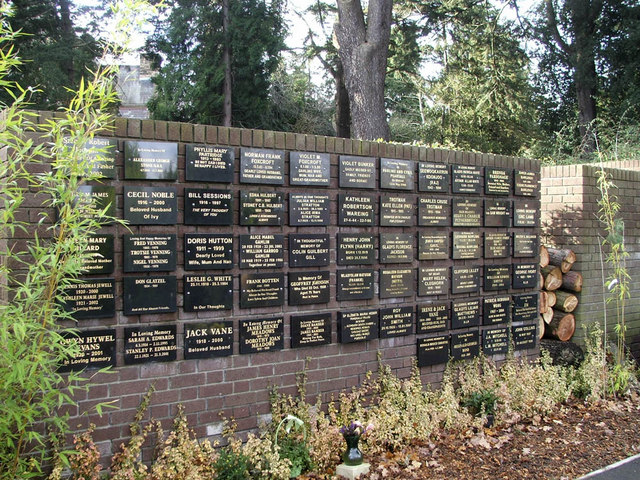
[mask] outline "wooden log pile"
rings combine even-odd
[[[540,302],[540,338],[548,338],[567,342],[573,335],[575,331],[575,317],[572,312],[577,308],[579,301],[577,294],[582,290],[582,275],[572,269],[576,259],[575,253],[569,249],[563,249],[541,246],[540,251],[541,283]]]

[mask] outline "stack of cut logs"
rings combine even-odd
[[[577,257],[571,249],[563,249],[541,246],[540,255],[541,279],[539,332],[540,338],[544,337],[564,341],[568,341],[573,335],[575,331],[575,318],[572,312],[578,307],[578,298],[575,294],[581,291],[583,279],[581,274],[572,270]]]

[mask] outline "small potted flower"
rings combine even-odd
[[[352,421],[349,425],[342,426],[339,430],[343,436],[347,445],[347,450],[342,454],[342,459],[345,465],[350,466],[354,466],[361,465],[363,462],[362,452],[358,449],[358,444],[361,437],[372,429],[374,424],[370,424],[365,427],[360,421]]]

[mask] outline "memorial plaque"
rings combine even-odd
[[[453,240],[452,259],[473,259],[481,257],[482,244],[480,238],[480,231],[454,231],[452,234]]]
[[[176,299],[177,287],[176,276],[131,276],[123,278],[124,302],[124,315],[130,315],[161,313],[168,313],[176,311]]]
[[[272,351],[278,351],[284,349],[284,321],[283,317],[276,317],[274,318],[252,320],[240,320],[239,325],[239,354],[245,354],[261,353]]]
[[[291,193],[289,196],[289,226],[327,226],[330,222],[330,199],[328,194]]]
[[[514,170],[514,191],[515,195],[520,196],[530,196],[535,197],[538,189],[538,175],[533,172]]]
[[[314,346],[327,345],[331,343],[331,313],[318,313],[320,314],[302,315],[293,315],[290,317],[291,337],[291,348],[297,348]]]
[[[386,195],[380,196],[380,225],[383,226],[410,227],[414,225],[415,200],[412,196]]]
[[[247,235],[239,235],[239,268],[281,268],[284,264],[284,236],[272,234],[251,234]]]
[[[375,197],[371,195],[338,194],[339,207],[338,214],[339,225],[348,226],[375,226]]]
[[[87,236],[88,245],[86,250],[90,257],[86,259],[83,264],[83,274],[100,274],[104,275],[113,273],[114,269],[114,238],[113,234],[96,234]]]
[[[513,257],[519,258],[524,257],[535,257],[539,254],[538,234],[515,232],[513,236]]]
[[[172,225],[177,223],[177,212],[178,210],[176,188],[172,187],[152,187],[124,186],[124,219],[133,225]]]
[[[380,163],[380,188],[384,189],[405,190],[414,191],[414,186],[415,166],[413,161],[409,160],[404,160],[385,158],[381,158]]]
[[[184,270],[228,269],[233,267],[233,234],[228,234],[187,233],[184,237]]]
[[[115,187],[102,185],[81,185],[77,187],[78,198],[86,205],[90,205],[94,210],[105,211],[105,215],[111,217],[115,217],[116,213],[116,200]]]
[[[378,338],[378,309],[368,309],[359,311],[347,312],[338,312],[338,341],[341,343],[352,343],[370,340]]]
[[[240,274],[240,308],[246,308],[279,306],[284,304],[284,273],[253,273],[251,274]]]
[[[240,157],[240,183],[269,184],[284,185],[284,151],[280,150],[261,149],[251,148],[241,148]]]
[[[467,293],[479,293],[480,287],[480,266],[452,266],[452,294]]]
[[[362,157],[341,155],[339,158],[339,186],[342,188],[349,188],[372,189],[376,188],[376,159],[373,157]]]
[[[455,194],[482,194],[482,167],[469,165],[452,165],[452,192]]]
[[[184,312],[190,312],[228,310],[233,309],[233,281],[231,275],[201,275],[184,275]]]
[[[413,268],[403,268],[401,269],[381,269],[379,281],[380,286],[379,291],[379,295],[381,299],[390,298],[397,298],[413,296],[415,292],[415,276]]]
[[[379,326],[379,334],[380,338],[387,338],[399,336],[404,336],[412,334],[414,330],[414,314],[412,306],[404,306],[402,307],[386,308],[380,309]]]
[[[513,264],[513,271],[512,288],[516,289],[531,288],[538,288],[539,270],[537,263],[524,263],[522,264]]]
[[[284,222],[284,193],[270,192],[241,191],[240,210],[240,225],[247,226],[281,226]]]
[[[176,269],[176,235],[137,235],[125,234],[123,244],[123,265],[125,273],[138,272],[149,272],[172,271]]]
[[[538,293],[530,293],[532,294],[513,295],[513,303],[512,322],[524,322],[537,321],[539,313],[538,300]]]
[[[509,257],[510,249],[510,236],[508,233],[500,232],[484,232],[484,259],[504,258]]]
[[[337,236],[337,263],[340,265],[369,265],[374,264],[375,260],[374,234],[353,234],[339,233]]]
[[[186,144],[185,177],[186,181],[204,182],[227,183],[233,182],[234,165],[235,151],[233,147],[228,147],[199,144]]]
[[[511,284],[510,265],[484,265],[484,291],[507,290],[509,289]]]
[[[69,344],[76,343],[76,355],[64,358],[58,370],[60,372],[78,371],[87,368],[103,368],[116,366],[116,357],[115,353],[116,345],[116,329],[103,329],[101,330],[87,330],[74,333],[68,332],[62,332],[63,342]]]
[[[329,249],[330,243],[328,234],[289,234],[289,267],[296,267],[323,266],[328,266],[330,262],[330,258]]]
[[[75,283],[67,288],[62,297],[62,302],[66,311],[71,312],[73,316],[76,320],[92,318],[98,318],[111,317],[115,315],[115,280],[111,278],[96,279],[84,280],[79,283]]]
[[[125,179],[152,180],[177,180],[178,166],[178,162],[177,143],[169,142],[158,142],[148,141],[126,140],[124,143],[124,171]]]
[[[233,354],[233,321],[217,321],[217,322],[193,324],[185,324],[184,343],[184,356],[185,360],[229,356]]]
[[[289,305],[293,306],[300,305],[319,304],[328,303],[330,300],[330,271],[322,271],[320,272],[289,272]]]
[[[449,335],[440,335],[438,336],[417,339],[417,348],[418,366],[421,367],[443,364],[447,363],[449,359]]]
[[[510,195],[511,191],[511,174],[510,170],[503,168],[485,166],[485,194],[490,195]]]
[[[448,259],[450,250],[449,243],[449,233],[445,232],[419,232],[418,249],[418,260],[427,260]]]
[[[359,300],[372,299],[374,295],[374,274],[373,270],[367,269],[354,269],[350,270],[336,271],[337,281],[337,286],[336,297],[338,301],[353,300]]]
[[[505,323],[509,322],[511,307],[511,299],[509,295],[497,296],[499,297],[484,298],[483,319],[483,325],[493,325]]]
[[[514,214],[513,227],[536,227],[538,223],[538,211],[534,200],[527,201],[516,201],[514,204]]]
[[[297,185],[320,186],[330,186],[330,155],[326,153],[304,152],[290,152],[290,185]]]
[[[530,324],[528,325],[512,326],[511,330],[514,347],[514,350],[532,349],[536,347],[538,335],[537,334],[537,324]]]
[[[490,355],[503,354],[508,353],[509,341],[509,331],[507,326],[503,328],[497,328],[484,330],[482,333],[482,349],[484,354],[488,356]]]
[[[509,200],[495,199],[497,200],[486,199],[484,203],[484,227],[509,227],[511,220],[511,203]]]
[[[466,360],[471,359],[479,355],[479,348],[480,340],[478,331],[470,331],[472,332],[456,333],[451,333],[451,356],[454,361]]]
[[[413,234],[391,233],[380,233],[380,263],[411,263],[413,260],[413,252],[414,236]]]
[[[92,161],[92,173],[106,179],[116,179],[116,172],[115,163],[117,147],[117,140],[113,138],[95,137],[87,140],[85,144],[80,147],[87,159]],[[74,139],[69,136],[64,136],[63,143],[69,148],[74,148]]]
[[[419,172],[418,189],[422,192],[427,192],[448,193],[450,180],[449,166],[444,164],[431,163],[427,162],[419,162]]]
[[[124,344],[124,361],[125,365],[138,364],[148,362],[160,362],[175,361],[177,356],[176,325],[159,325],[155,326],[135,327],[126,327],[124,330],[125,335]]]
[[[474,199],[454,198],[452,210],[453,211],[452,218],[453,218],[452,225],[455,227],[481,227],[483,218],[483,205],[481,199]]]
[[[418,226],[447,226],[451,225],[451,209],[450,200],[446,198],[432,197],[428,198],[422,197],[418,197]]]
[[[227,190],[198,189],[184,188],[184,223],[187,225],[223,225],[227,226],[233,224],[233,207],[232,192]]]
[[[449,302],[438,302],[440,303],[435,303],[417,306],[417,334],[422,334],[448,330],[450,321],[450,306]]]
[[[418,291],[418,295],[422,296],[446,295],[449,291],[450,278],[449,274],[450,272],[449,267],[431,267],[427,268],[419,268]]]
[[[454,301],[452,307],[452,323],[451,328],[454,329],[468,328],[480,325],[481,311],[481,299],[477,297],[477,299]]]

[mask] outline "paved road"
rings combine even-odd
[[[577,480],[640,480],[640,455],[636,455],[627,459],[626,459],[597,471],[591,473]]]

